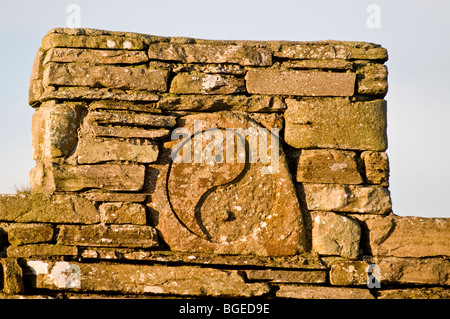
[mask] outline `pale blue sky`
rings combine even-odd
[[[75,3],[81,8],[81,27],[134,32],[170,36],[183,36],[214,39],[295,40],[358,40],[379,43],[388,49],[389,87],[388,100],[388,133],[391,170],[390,186],[394,212],[401,216],[450,217],[450,206],[446,203],[450,195],[450,105],[448,95],[450,88],[450,0],[417,0],[375,1],[356,0],[290,1],[286,0],[268,1],[261,0],[255,1],[234,0],[220,1],[171,0],[159,1],[94,1],[80,1],[35,1],[0,1],[0,106],[1,110],[0,125],[0,193],[15,193],[15,187],[29,186],[29,171],[33,166],[30,138],[32,109],[27,103],[28,85],[32,62],[42,38],[50,28],[66,26],[68,4]],[[369,15],[366,11],[369,4],[377,4],[381,10],[380,28],[369,28],[366,22]]]

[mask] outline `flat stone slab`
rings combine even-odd
[[[338,150],[322,150],[302,150],[298,163],[297,170],[297,182],[323,183],[356,184],[361,184],[363,180],[358,170],[357,156],[355,152]]]
[[[81,196],[64,194],[60,195],[47,196],[40,194],[29,194],[23,195],[20,194],[16,195],[0,195],[0,220],[22,223],[68,223],[91,224],[100,222],[100,214],[92,202]]]
[[[73,86],[96,87],[153,91],[167,92],[168,71],[164,70],[137,68],[132,68],[113,66],[98,66],[79,64],[64,64],[49,62],[46,66],[43,76],[43,86]]]
[[[446,256],[450,255],[450,218],[433,218],[411,217],[389,216],[388,217],[371,219],[366,221],[369,232],[369,244],[373,255],[378,256],[417,257]]]
[[[272,52],[268,49],[245,45],[225,44],[187,44],[165,43],[155,43],[149,45],[148,54],[150,59],[169,61],[177,61],[185,63],[233,63],[248,66],[268,66],[272,64]]]
[[[298,71],[262,70],[257,69],[247,71],[246,80],[247,91],[252,94],[292,95],[299,96],[353,96],[354,90],[356,75],[353,73],[338,73],[320,72]]]
[[[150,226],[125,224],[127,225],[103,225],[65,225],[59,226],[59,232],[57,242],[60,245],[96,246],[123,247],[138,247],[143,248],[156,247],[159,245],[158,236],[155,229]]]
[[[385,151],[387,147],[387,140],[386,129],[387,125],[386,114],[386,100],[381,100],[352,102],[346,99],[332,98],[309,98],[298,101],[293,99],[285,99],[288,107],[284,115],[286,120],[285,139],[286,143],[296,148],[308,149],[315,148],[330,148],[348,150]]]
[[[333,264],[330,271],[330,282],[334,285],[367,285],[369,277],[369,266],[372,265],[371,272],[376,279],[382,284],[410,284],[433,285],[441,285],[448,286],[450,282],[449,276],[450,272],[450,262],[442,258],[427,258],[423,259],[411,258],[383,257],[376,257],[369,261],[344,261]],[[374,272],[374,266],[379,267]]]
[[[245,283],[243,278],[239,275],[237,270],[225,270],[187,266],[160,266],[102,263],[90,264],[61,261],[56,262],[44,260],[28,260],[26,269],[27,275],[34,278],[33,283],[34,288],[95,292],[116,292],[133,294],[172,294],[185,296],[238,297],[257,297],[268,293],[270,288],[266,283]]]
[[[370,292],[369,289],[342,287],[311,286],[305,285],[280,285],[279,289],[276,293],[276,297],[281,298],[308,299],[375,299]]]
[[[89,49],[67,48],[51,48],[47,53],[43,63],[44,65],[49,62],[68,63],[89,63],[96,64],[94,63],[105,64],[136,64],[143,63],[148,61],[148,57],[145,51],[117,50],[99,50]]]
[[[385,214],[391,211],[392,207],[391,202],[389,188],[378,186],[349,185],[331,184],[317,184],[303,183],[303,187],[308,210],[346,212],[380,214]]]

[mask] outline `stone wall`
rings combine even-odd
[[[399,217],[392,213],[389,189],[386,124],[387,50],[372,43],[335,41],[299,42],[214,41],[84,29],[53,29],[45,36],[35,58],[30,81],[29,103],[35,108],[32,123],[32,147],[36,166],[30,174],[32,192],[0,196],[0,289],[2,298],[88,298],[125,297],[129,298],[184,297],[341,298],[450,298],[450,218]]]

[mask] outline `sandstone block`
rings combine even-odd
[[[450,262],[444,259],[438,258],[419,259],[413,258],[380,257],[375,258],[371,261],[347,261],[338,263],[333,265],[330,272],[330,283],[337,285],[366,285],[368,276],[368,268],[370,264],[374,264],[379,268],[378,279],[382,284],[411,284],[434,285],[449,285]]]
[[[346,286],[350,285],[355,286],[359,285],[366,286],[369,278],[369,267],[370,263],[365,261],[343,261],[332,264],[329,274],[330,280],[331,285]],[[373,275],[378,280],[382,279],[377,277],[374,273]]]
[[[297,167],[297,182],[325,183],[356,184],[361,184],[363,181],[357,167],[357,157],[355,152],[336,150],[302,150]]]
[[[109,202],[100,205],[99,209],[101,217],[103,223],[112,224],[125,224],[146,225],[146,212],[144,204],[133,203]]]
[[[448,288],[440,287],[434,287],[430,288],[426,287],[427,288],[416,288],[396,289],[392,289],[380,290],[378,293],[377,299],[450,299],[450,291]]]
[[[343,185],[335,184],[303,184],[308,209],[313,210],[320,210],[344,212],[383,214],[389,212],[391,208],[390,194],[388,189],[383,187],[376,186]]]
[[[224,74],[241,75],[245,75],[246,69],[242,65],[232,64],[221,63],[219,64],[178,64],[174,66],[168,63],[167,67],[173,67],[171,71],[175,73],[186,72],[197,72],[215,74]],[[156,68],[159,64],[165,62],[155,61],[150,61],[149,64],[151,67],[154,63]]]
[[[436,218],[406,217],[395,216],[391,217],[370,219],[366,221],[369,232],[370,247],[373,255],[384,256],[411,257],[419,257],[446,256],[450,255],[450,220],[447,218]]]
[[[85,189],[102,189],[112,191],[137,191],[142,189],[144,183],[145,169],[144,165],[134,164],[123,165],[113,164],[99,164],[97,165],[81,165],[77,166],[65,165],[50,165],[45,167],[45,179],[43,188],[46,193],[51,193],[55,191],[77,191]]]
[[[106,100],[108,99],[126,101],[138,101],[149,102],[158,101],[159,98],[157,94],[145,91],[114,89],[108,88],[86,87],[58,87],[50,86],[45,88],[39,101],[56,100],[60,99],[67,100],[90,100],[95,99]]]
[[[68,156],[77,142],[77,131],[81,115],[82,108],[82,104],[78,103],[74,103],[56,104],[55,101],[44,102],[34,113],[32,120],[32,132],[31,139],[32,143],[33,159],[37,160],[39,159],[63,157]]]
[[[141,112],[154,113],[161,113],[161,111],[156,108],[156,102],[139,102],[131,101],[109,100],[97,100],[88,104],[88,110],[121,110]]]
[[[125,193],[115,192],[90,191],[80,194],[91,201],[98,202],[138,202],[136,203],[144,202],[148,198],[148,194],[142,193],[131,193],[123,192]]]
[[[28,99],[29,105],[33,106],[37,106],[43,92],[42,79],[43,67],[43,61],[45,56],[44,51],[40,48],[37,53],[34,59],[30,79],[29,90],[28,95]]]
[[[44,65],[49,62],[68,63],[80,63],[103,64],[136,64],[143,63],[148,61],[148,56],[144,51],[116,50],[95,50],[71,48],[51,48],[47,53],[43,62]]]
[[[97,139],[81,138],[77,145],[76,152],[77,162],[80,164],[87,164],[98,163],[108,161],[130,161],[140,163],[150,163],[156,161],[159,153],[157,145],[149,142],[132,143],[131,141],[122,141],[114,139]]]
[[[29,244],[31,245],[13,246],[9,246],[7,249],[7,256],[11,257],[20,258],[26,258],[40,256],[54,257],[55,256],[77,256],[78,252],[77,247],[73,246],[69,246],[48,244]]]
[[[358,222],[345,216],[333,213],[321,212],[311,212],[311,219],[313,220],[312,231],[312,248],[320,254],[323,255],[338,255],[349,258],[356,258],[359,254],[359,246],[361,234],[361,229]]]
[[[112,32],[99,30],[79,29],[73,30],[66,28],[57,28],[49,31],[42,40],[42,48],[47,49],[55,47],[76,48],[110,49],[119,50],[142,50],[145,48],[145,44],[149,37],[147,36],[137,34],[121,32]]]
[[[162,251],[132,251],[124,253],[121,257],[130,260],[137,260],[151,262],[159,262],[185,264],[230,266],[240,266],[264,268],[282,268],[296,270],[321,270],[325,271],[327,269],[319,259],[317,255],[307,254],[302,254],[282,256],[238,255],[240,254],[230,255],[226,254],[204,253],[186,252]],[[320,274],[315,274],[319,276]]]
[[[35,288],[58,289],[71,289],[80,291],[107,292],[116,292],[134,294],[172,294],[185,296],[236,297],[257,297],[268,293],[270,289],[268,285],[263,283],[246,283],[236,270],[225,270],[187,266],[178,266],[174,267],[154,265],[134,265],[103,263],[91,264],[68,262],[58,262],[35,260],[28,260],[27,264],[32,277]]]
[[[168,70],[162,70],[139,68],[135,68],[112,66],[97,66],[81,64],[65,64],[50,62],[46,66],[43,75],[43,86],[53,85],[60,86],[80,86],[97,88],[101,87],[123,89],[154,91],[167,92]]]
[[[46,196],[39,194],[29,194],[25,195],[6,195],[0,196],[0,220],[22,223],[31,223],[35,222],[40,223],[73,223],[88,224],[100,222],[100,218],[99,213],[93,203],[86,199],[80,196],[67,194],[61,195]]]
[[[170,93],[183,94],[232,94],[245,92],[245,88],[244,79],[230,75],[197,73],[196,72],[188,73],[183,72],[176,75],[171,82]]]
[[[57,245],[69,245],[92,246],[126,247],[132,247],[147,248],[159,246],[158,237],[155,228],[150,226],[138,225],[61,225],[57,240]]]
[[[3,271],[3,292],[7,294],[19,294],[24,292],[24,288],[22,268],[20,267],[15,258],[4,258],[0,260],[0,265]]]
[[[374,299],[368,289],[341,287],[310,286],[304,285],[280,285],[280,289],[276,293],[276,297],[281,298],[309,299]]]
[[[387,154],[384,152],[376,152],[366,151],[361,153],[361,157],[364,162],[367,183],[372,184],[379,184],[384,186],[388,186],[389,174],[389,163]]]
[[[386,283],[411,284],[441,285],[450,286],[450,261],[445,259],[437,258],[422,259],[408,258],[385,257],[375,259],[375,263],[380,267],[381,281]]]
[[[278,52],[274,52],[274,56],[279,57],[293,59],[340,59],[353,60],[357,59],[372,60],[378,60],[385,61],[388,57],[386,49],[380,46],[369,43],[357,42],[349,42],[345,43],[334,41],[326,42],[287,44],[282,44]]]
[[[163,128],[159,129],[151,129],[135,127],[119,126],[106,126],[96,125],[93,123],[89,123],[87,129],[92,132],[95,136],[102,137],[108,137],[131,138],[159,139],[166,137],[170,135],[171,131]]]
[[[383,151],[387,148],[386,123],[386,101],[382,100],[369,101],[365,102],[354,102],[344,99],[321,98],[319,99],[302,99],[300,102],[293,99],[285,99],[288,107],[284,115],[286,123],[285,136],[285,141],[290,145],[296,148],[329,148],[363,150]]]
[[[211,95],[207,96],[201,95],[182,95],[180,96],[164,96],[158,103],[158,108],[165,110],[176,111],[190,110],[195,111],[222,111],[227,110],[251,112],[273,112],[285,110],[286,105],[281,98],[274,96],[254,95],[250,96],[238,95]]]
[[[176,125],[176,117],[174,116],[157,114],[132,112],[119,110],[93,110],[88,113],[85,120],[96,122],[101,124],[132,125],[145,126],[160,127],[172,127]]]
[[[48,224],[23,224],[17,223],[12,226],[8,231],[8,240],[11,245],[21,245],[38,243],[47,242],[51,241],[53,237],[53,229],[52,225]]]
[[[307,60],[292,60],[286,61],[282,63],[282,67],[290,69],[317,69],[338,70],[351,70],[353,67],[353,62],[348,61],[343,59],[309,59]]]
[[[359,62],[355,62],[356,67],[357,81],[357,92],[360,94],[375,95],[379,95],[383,96],[386,95],[388,89],[387,76],[388,74],[386,65],[357,61]]]
[[[281,270],[263,269],[261,270],[246,270],[245,272],[249,280],[268,281],[279,283],[326,283],[326,271],[315,271],[285,270]]]
[[[353,96],[356,76],[354,73],[338,73],[320,72],[298,71],[266,70],[253,69],[248,71],[245,78],[246,82],[247,91],[252,94],[292,95],[301,96]]]
[[[154,43],[149,45],[148,55],[150,59],[169,61],[179,61],[185,63],[233,63],[248,66],[268,66],[272,64],[272,52],[268,49],[249,46],[245,45],[223,44],[187,44],[165,43]]]

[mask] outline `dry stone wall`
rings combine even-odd
[[[32,122],[32,147],[36,166],[30,173],[32,192],[0,196],[0,287],[3,298],[173,297],[351,298],[450,298],[450,219],[439,218],[398,217],[391,210],[386,128],[387,50],[372,43],[335,41],[301,42],[214,41],[84,29],[53,29],[45,36],[35,58],[30,81],[29,102],[35,109]]]

